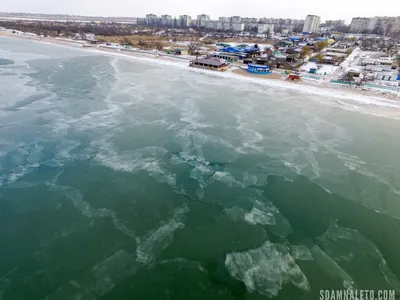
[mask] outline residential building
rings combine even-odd
[[[242,23],[231,23],[231,30],[234,31],[240,32],[244,30],[244,24]]]
[[[173,20],[171,15],[162,15],[161,18],[161,25],[164,26],[169,26],[173,25]]]
[[[343,26],[345,25],[345,21],[343,20],[326,20],[325,23],[326,26],[331,27],[329,26],[336,27]]]
[[[145,18],[137,18],[137,25],[147,25],[147,19]]]
[[[258,24],[258,33],[263,34],[261,33],[265,33],[267,32],[272,33],[274,32],[274,28],[275,24]]]
[[[231,23],[227,22],[223,22],[222,25],[222,29],[225,30],[231,30]]]
[[[391,29],[390,33],[393,34],[400,33],[400,17],[397,17],[394,22]]]
[[[241,23],[241,17],[239,16],[232,16],[231,18],[230,16],[230,21],[232,24],[236,24]]]
[[[305,22],[304,20],[300,20],[294,19],[293,21],[292,19],[292,24],[288,26],[288,27],[291,33],[292,32],[300,32],[304,29],[303,28]]]
[[[345,26],[345,21],[343,20],[326,20],[324,23],[324,28],[327,30],[335,30],[339,29],[344,26]]]
[[[249,18],[245,17],[247,18],[241,18],[241,23],[247,24],[254,23],[258,23],[258,19],[256,18]]]
[[[214,29],[217,30],[222,30],[223,28],[223,22],[219,20],[217,21],[215,21],[214,25]]]
[[[389,32],[390,31],[391,33],[391,27],[392,27],[396,20],[396,18],[394,17],[378,17],[378,26],[380,27],[381,31],[381,32],[385,37]]]
[[[272,18],[260,18],[259,21],[259,23],[264,24],[275,24],[276,22],[276,20]]]
[[[158,16],[154,14],[146,14],[146,24],[149,26],[154,26],[158,25]]]
[[[214,23],[217,21],[213,21],[211,20],[207,22],[205,28],[212,29],[214,29]]]
[[[203,15],[198,15],[197,18],[197,26],[201,28],[204,27],[202,28],[206,27],[207,23],[208,22],[210,21],[210,17],[209,15],[201,14]]]
[[[229,22],[228,17],[219,17],[219,21],[222,22],[228,22],[228,20]]]
[[[319,16],[315,15],[308,15],[305,20],[303,28],[303,32],[315,32],[318,28],[321,22],[321,18]]]
[[[190,27],[191,25],[191,16],[187,15],[182,15],[180,16],[179,17],[179,27],[186,28],[186,27]]]
[[[378,17],[371,17],[373,18],[369,18],[368,24],[367,28],[368,32],[373,32],[376,27],[378,23]]]
[[[356,17],[358,18],[353,18],[351,23],[350,26],[350,32],[355,33],[362,33],[369,30],[368,29],[368,28],[370,24],[369,18],[364,18]]]

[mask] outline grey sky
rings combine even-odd
[[[178,15],[187,14],[194,16],[203,13],[208,14],[212,17],[237,15],[251,17],[275,17],[304,19],[307,14],[316,14],[321,16],[322,20],[333,19],[343,19],[349,22],[352,17],[363,16],[367,17],[374,16],[392,16],[400,13],[400,5],[399,0],[382,0],[378,1],[358,0],[287,0],[283,1],[275,0],[254,0],[249,2],[241,0],[204,0],[200,1],[178,0],[105,0],[0,0],[0,11],[7,12],[19,12],[75,14],[88,15],[117,16],[143,16],[147,13]]]

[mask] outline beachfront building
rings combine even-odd
[[[317,31],[318,27],[320,26],[321,20],[320,16],[314,15],[307,15],[307,16],[305,20],[303,28],[303,32],[309,32],[309,33]]]
[[[252,64],[248,64],[247,72],[255,74],[271,74],[272,72],[270,67],[265,65]]]
[[[208,57],[204,58],[197,58],[196,60],[190,61],[189,66],[194,67],[207,69],[212,70],[221,71],[225,71],[231,66],[225,61],[217,58],[213,58]]]
[[[216,53],[211,53],[210,56],[213,57],[225,60],[226,61],[231,63],[234,62],[238,61],[240,58],[240,56],[238,55],[231,54],[227,53],[215,52]]]

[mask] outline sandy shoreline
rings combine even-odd
[[[369,104],[373,104],[377,101],[385,101],[389,100],[388,106],[399,107],[400,93],[396,93],[391,91],[377,90],[362,88],[351,87],[339,84],[333,84],[325,81],[309,80],[303,80],[299,82],[295,82],[284,80],[285,76],[276,71],[272,74],[268,75],[259,75],[249,73],[237,67],[233,67],[232,70],[225,72],[218,72],[198,69],[199,73],[214,74],[220,77],[233,78],[259,84],[264,84],[272,87],[289,89],[301,92],[330,96],[338,98],[350,98],[359,102],[361,97],[368,101],[361,101]],[[34,36],[15,34],[8,31],[0,31],[0,37],[7,37],[59,45],[94,53],[99,53],[135,59],[155,63],[159,63],[179,67],[188,67],[188,60],[165,56],[161,56],[155,53],[141,53],[133,51],[122,51],[119,49],[92,47],[83,47],[84,43],[74,42],[68,40],[53,38],[45,38]]]

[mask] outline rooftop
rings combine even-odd
[[[204,64],[214,66],[220,66],[228,64],[224,61],[219,59],[211,58],[199,58],[191,62],[191,63],[202,64]]]
[[[253,67],[265,69],[270,69],[270,67],[265,65],[253,64],[248,64],[249,67]]]

